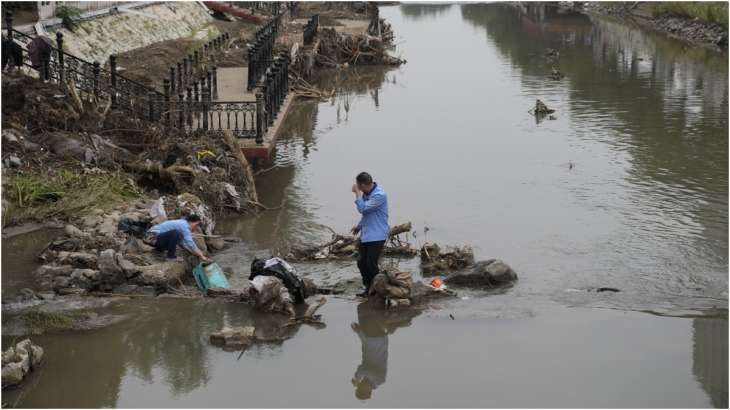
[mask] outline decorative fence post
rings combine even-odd
[[[190,71],[188,74],[188,86],[192,81],[193,83],[193,76],[195,75],[193,70],[195,66],[193,65],[194,61],[193,58],[193,54],[191,53],[192,54],[188,54],[188,66],[190,67]]]
[[[202,120],[203,126],[203,130],[208,130],[209,125],[208,120],[208,113],[210,101],[210,93],[209,88],[205,87],[203,89],[203,99],[202,106],[203,116]]]
[[[194,52],[194,62],[196,70],[195,69],[194,75],[197,74],[199,63],[200,65],[199,52],[200,51],[196,50]]]
[[[187,124],[191,127],[193,122],[192,119],[193,104],[192,97],[192,91],[191,87],[188,86],[186,90],[187,92]]]
[[[271,69],[267,69],[265,82],[266,86],[266,90],[265,94],[266,98],[266,112],[267,126],[272,126],[274,121],[273,94],[273,77]]]
[[[151,91],[149,92],[148,93],[148,101],[149,113],[148,111],[149,119],[150,121],[154,121],[154,109],[155,93]]]
[[[177,72],[178,76],[177,85],[173,86],[173,90],[178,91],[183,88],[182,81],[183,76],[182,72],[183,68],[181,62],[177,62]]]
[[[99,82],[100,68],[100,64],[98,61],[94,61],[93,66],[93,94],[96,100],[99,96]],[[46,76],[48,75],[47,68],[47,64],[44,64],[44,71],[45,71],[44,75]]]
[[[260,91],[256,93],[256,135],[255,140],[256,144],[263,144],[264,124],[264,110],[263,95]]]
[[[182,61],[183,72],[182,73],[182,78],[180,86],[180,90],[183,90],[184,88],[185,83],[187,83],[187,78],[189,74],[188,59],[184,57]]]
[[[170,127],[171,125],[171,119],[170,110],[171,112],[170,98],[171,84],[170,80],[164,79],[164,101],[166,116],[165,114],[167,126]]]
[[[64,81],[64,63],[63,40],[63,35],[60,31],[56,33],[57,53],[59,84],[63,85]]]
[[[248,68],[247,72],[248,76],[247,83],[247,90],[249,91],[252,89],[254,81],[253,82],[254,77],[255,63],[256,65],[255,54],[255,46],[248,49]]]
[[[279,79],[280,63],[278,58],[274,60],[274,61],[270,68],[271,69],[272,85],[272,106],[271,115],[272,119],[276,117],[278,113],[279,104],[280,96],[279,83]]]
[[[13,14],[12,10],[8,9],[6,9],[5,17],[7,30],[8,34],[8,40],[12,41],[13,39],[12,25],[13,21]]]
[[[177,126],[181,129],[184,129],[185,121],[185,112],[184,93],[183,95],[184,90],[181,88],[179,91],[177,103],[178,103],[178,122]]]
[[[174,93],[175,75],[175,69],[174,65],[170,67],[170,77],[169,81],[171,85],[171,92]]]
[[[216,99],[218,98],[217,83],[217,68],[214,64],[214,66],[212,66],[212,98]]]
[[[109,58],[111,77],[111,107],[116,109],[117,105],[117,56],[113,53]]]
[[[212,73],[209,69],[206,74],[207,76],[207,81],[206,81],[208,93],[209,93],[209,101],[213,94],[212,86],[213,88],[212,77]]]

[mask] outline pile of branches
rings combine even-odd
[[[337,67],[343,64],[376,65],[401,65],[404,61],[396,57],[391,56],[386,49],[386,42],[380,37],[372,36],[368,34],[359,34],[339,33],[333,28],[321,28],[318,35],[320,39],[319,51],[316,57],[316,63],[321,66],[330,67]]]
[[[441,274],[445,272],[461,270],[474,264],[474,256],[473,251],[469,246],[459,247],[455,247],[443,253],[438,244],[427,244],[423,245],[420,251],[421,267],[423,274],[432,275]]]
[[[229,131],[224,131],[213,137],[208,133],[187,134],[180,132],[176,134],[168,134],[154,146],[149,146],[133,161],[125,162],[124,168],[138,175],[140,184],[149,189],[156,189],[164,193],[181,192],[189,192],[198,196],[217,213],[232,210],[242,212],[269,208],[259,203],[255,187],[253,174],[250,165],[241,152],[240,148]]]
[[[322,245],[312,247],[297,249],[292,249],[287,257],[292,260],[297,261],[330,260],[358,257],[360,241],[358,237],[351,235],[345,235],[339,234],[330,229],[332,236],[331,240]],[[390,228],[389,237],[383,249],[383,254],[390,256],[402,256],[413,257],[417,255],[418,251],[412,247],[410,243],[401,239],[398,235],[412,231],[412,225],[409,221],[408,223],[397,225]]]

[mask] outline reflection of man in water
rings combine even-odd
[[[358,323],[352,323],[351,327],[359,335],[361,342],[362,360],[355,372],[352,382],[356,389],[355,396],[361,400],[371,399],[372,391],[386,381],[388,354],[388,335],[394,333],[398,327],[410,326],[412,318],[420,313],[414,310],[408,311],[388,312],[382,307],[370,301],[366,301],[359,304],[357,308],[358,314]]]

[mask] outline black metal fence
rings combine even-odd
[[[319,24],[319,15],[313,15],[308,21],[304,27],[303,32],[303,44],[306,46],[312,44],[317,33]]]
[[[273,57],[275,43],[281,20],[281,13],[274,17],[255,33],[255,39],[254,43],[248,50],[248,67],[247,90],[251,90],[257,86],[261,80],[266,70],[272,61]]]
[[[172,95],[179,90],[184,90],[195,82],[196,79],[206,75],[210,71],[213,76],[213,83],[217,84],[217,68],[215,64],[219,52],[224,50],[230,38],[229,33],[223,33],[192,52],[180,60],[177,64],[170,67],[169,79]],[[213,87],[213,98],[217,98],[217,87]]]
[[[288,92],[288,78],[289,56],[286,50],[274,56],[273,51],[274,39],[280,25],[280,15],[276,16],[257,33],[262,52],[259,63],[264,67],[257,82],[256,101],[242,101],[224,102],[214,101],[217,87],[216,67],[207,68],[197,50],[180,62],[176,71],[171,68],[171,78],[164,80],[162,93],[117,73],[117,55],[110,55],[108,70],[96,62],[90,62],[67,53],[63,49],[63,34],[56,32],[55,47],[50,39],[51,54],[40,65],[34,66],[28,53],[31,41],[43,41],[27,35],[12,28],[12,15],[8,13],[5,18],[9,37],[21,45],[23,52],[22,64],[37,71],[42,79],[74,87],[83,99],[109,99],[113,108],[123,109],[144,120],[160,121],[167,126],[185,130],[230,130],[239,138],[255,138],[257,143],[263,143],[263,137],[276,118]],[[203,53],[211,54],[227,40],[227,35],[222,35],[203,47]]]

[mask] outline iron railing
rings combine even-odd
[[[230,38],[229,33],[224,33],[206,43],[183,58],[174,65],[169,68],[170,71],[169,78],[173,94],[179,90],[184,90],[191,85],[198,78],[210,71],[214,78],[214,83],[217,83],[217,68],[215,64],[217,59],[217,53],[223,50]],[[217,88],[213,88],[213,98],[217,98]]]
[[[152,121],[159,121],[168,126],[187,131],[196,130],[212,131],[229,130],[239,138],[254,138],[258,144],[263,143],[263,137],[276,118],[288,93],[288,78],[289,54],[285,50],[275,56],[273,51],[274,41],[280,22],[280,15],[276,16],[257,33],[260,57],[257,61],[264,67],[256,84],[256,101],[244,101],[222,102],[214,101],[217,87],[216,67],[207,68],[198,55],[192,54],[192,63],[188,55],[188,65],[163,81],[163,93],[121,75],[117,71],[117,55],[110,55],[108,69],[101,67],[99,63],[86,61],[63,51],[63,34],[57,31],[55,45],[50,44],[51,54],[34,68],[28,54],[30,43],[34,38],[12,28],[12,14],[6,13],[6,22],[9,37],[20,44],[23,51],[23,65],[38,71],[42,79],[75,87],[81,98],[109,99],[113,108],[123,109],[141,119]],[[224,34],[212,42],[204,53],[219,49],[228,37]]]
[[[281,15],[279,14],[274,17],[255,33],[255,40],[252,46],[248,50],[248,67],[247,90],[251,90],[257,86],[261,80],[273,58],[274,49],[275,43],[281,20]]]

